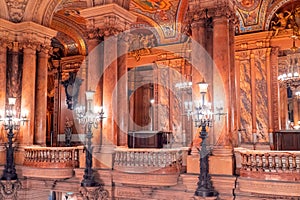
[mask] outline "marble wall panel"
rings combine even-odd
[[[255,96],[256,102],[256,125],[258,140],[256,141],[261,142],[267,142],[268,140],[268,105],[267,88],[266,71],[266,67],[263,60],[255,62],[256,71],[255,76],[255,82],[256,82],[255,86],[256,94],[255,92],[256,98]]]
[[[184,81],[183,79],[182,81],[182,75],[177,71],[172,68],[170,68],[170,119],[170,129],[172,130],[174,138],[174,142],[180,144],[182,144],[183,138],[183,132],[184,128],[182,123],[183,119],[183,115],[184,111],[183,112],[182,106],[184,101],[183,100],[182,91],[177,90],[175,86],[177,82],[178,83]]]
[[[251,77],[250,62],[249,60],[245,60],[240,62],[240,103],[241,111],[240,115],[241,129],[243,129],[244,130],[242,134],[242,142],[248,142],[252,141],[252,110],[251,105],[252,107],[251,94]]]
[[[158,89],[158,106],[157,110],[158,114],[158,130],[170,130],[170,117],[169,119],[170,114],[169,103],[170,103],[169,98],[169,92],[170,86],[169,88],[170,80],[169,68],[165,67],[160,67],[158,73],[158,84],[159,82]]]

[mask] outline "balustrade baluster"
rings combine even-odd
[[[296,170],[299,174],[300,170],[300,155],[296,155],[295,161],[296,165]]]
[[[287,160],[285,155],[282,155],[281,159],[282,163],[282,170],[285,171],[286,171],[287,167],[287,163],[286,162]]]
[[[270,154],[268,158],[269,164],[269,168],[270,172],[273,171],[274,162],[273,161],[273,156],[271,155]]]
[[[291,154],[290,156],[288,156],[289,170],[292,171],[294,170],[294,158]]]
[[[275,169],[277,172],[281,170],[281,159],[278,155],[274,155],[275,167]]]
[[[258,171],[262,171],[262,155],[260,154],[256,154],[256,170]]]

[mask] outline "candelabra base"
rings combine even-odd
[[[83,181],[82,179],[81,186],[84,187],[93,187],[97,186],[97,183],[93,180],[88,180],[84,179]]]
[[[5,169],[1,178],[1,180],[17,180],[18,178],[16,172],[10,172]]]
[[[203,188],[199,188],[201,189],[197,189],[195,192],[195,196],[206,197],[213,197],[218,196],[218,194],[215,190],[211,189]]]

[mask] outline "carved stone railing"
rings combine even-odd
[[[257,150],[250,150],[241,148],[241,149],[236,150],[236,153],[240,155],[240,176],[244,177],[248,177],[261,179],[272,180],[283,180],[296,181],[300,181],[300,151],[279,151]]]
[[[47,168],[75,168],[79,166],[79,149],[82,149],[82,147],[25,147],[25,157],[23,165],[26,166],[30,167]]]
[[[173,168],[174,172],[178,170],[179,171],[181,166],[182,158],[182,151],[179,149],[132,149],[119,147],[115,149],[114,169],[123,171],[139,173],[143,173],[152,172],[158,170],[169,169]]]

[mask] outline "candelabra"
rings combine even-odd
[[[201,129],[199,137],[202,139],[201,145],[201,149],[199,149],[200,161],[200,173],[198,178],[199,180],[197,184],[198,186],[195,192],[195,196],[208,197],[217,196],[217,192],[214,190],[209,172],[209,152],[207,149],[206,143],[206,139],[208,136],[207,127],[211,126],[212,122],[212,116],[213,114],[211,110],[211,103],[205,103],[205,96],[207,92],[208,84],[203,81],[198,83],[200,89],[200,93],[202,97],[202,101],[195,101],[195,107],[194,118],[195,126]]]
[[[0,119],[3,123],[5,130],[8,130],[7,136],[8,140],[8,142],[6,146],[6,163],[1,180],[17,180],[17,175],[14,162],[14,149],[13,144],[14,130],[19,130],[21,122],[23,122],[27,121],[27,115],[25,111],[21,117],[17,117],[16,112],[14,109],[15,101],[16,103],[16,98],[8,98],[9,103],[8,107],[10,108],[5,111],[5,117],[1,117]]]
[[[87,91],[86,94],[87,104],[87,108],[84,107],[86,106],[78,106],[75,110],[79,123],[85,128],[86,134],[86,167],[85,167],[83,179],[81,183],[81,186],[86,187],[90,187],[97,186],[97,184],[94,178],[92,167],[92,153],[93,149],[91,140],[93,136],[92,129],[93,128],[98,128],[99,123],[103,120],[104,116],[103,108],[101,107],[94,107],[93,104],[93,99],[95,92],[93,91]]]

